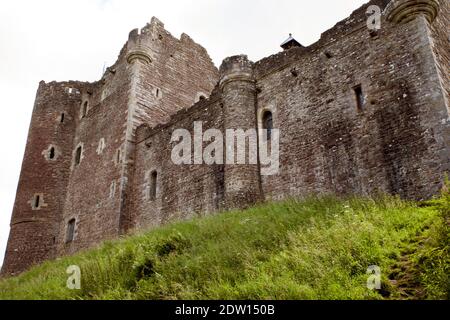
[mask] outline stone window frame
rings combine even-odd
[[[84,155],[85,150],[83,141],[82,143],[81,141],[75,148],[73,151],[72,159],[72,169],[81,165],[85,156]],[[77,150],[80,149],[81,148],[79,161],[77,164]]]
[[[109,197],[111,199],[113,199],[115,195],[117,187],[117,184],[115,180],[113,180],[110,186]]]
[[[163,93],[162,89],[156,86],[153,86],[152,93],[154,97],[158,100],[162,99],[163,95]]]
[[[194,103],[197,103],[203,99],[201,98],[205,99],[208,99],[208,95],[206,93],[199,91],[201,92],[197,92]]]
[[[276,129],[278,127],[276,126],[277,120],[277,108],[272,104],[268,105],[268,106],[258,109],[257,116],[258,132],[259,140],[260,142],[265,141],[267,141],[267,135],[265,138],[262,130],[264,129],[263,118],[265,114],[265,113],[270,112],[272,115],[272,129]]]
[[[43,150],[42,154],[44,157],[46,161],[52,162],[56,162],[60,155],[61,155],[61,151],[59,149],[56,145],[50,144],[47,149]],[[50,157],[52,148],[54,153],[53,158]]]
[[[263,136],[265,141],[269,141],[271,140],[272,132],[274,128],[273,121],[273,115],[272,111],[268,110],[266,110],[262,113],[261,118],[261,127],[263,130],[267,130],[267,134]],[[268,116],[270,115],[270,124],[270,128],[268,128],[268,124],[265,122],[268,122],[269,120]]]
[[[87,100],[83,100],[80,107],[80,119],[83,119],[87,117],[89,110],[89,101]]]
[[[29,202],[33,211],[38,211],[48,206],[49,205],[45,203],[44,194],[45,193],[35,193],[31,199],[30,198]]]
[[[96,153],[99,155],[101,155],[105,149],[106,147],[106,139],[102,137],[99,141],[98,144],[98,148],[97,146]]]
[[[153,169],[146,171],[144,179],[144,197],[145,201],[153,202],[157,200],[158,200],[160,193],[160,172],[158,169],[154,168]],[[152,176],[153,177],[154,172],[156,174],[156,178],[153,185],[152,181],[153,182]]]
[[[49,156],[48,156],[50,160],[54,160],[55,158],[55,148],[53,147],[51,147],[49,151]]]
[[[76,240],[77,232],[77,227],[78,221],[76,217],[71,217],[73,218],[68,219],[66,223],[65,232],[65,242],[66,244],[70,244],[72,243]]]

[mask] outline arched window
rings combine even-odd
[[[195,101],[193,102],[198,103],[200,101],[206,100],[207,99],[207,95],[205,93],[201,92],[197,92],[195,99]]]
[[[68,223],[67,227],[66,242],[67,243],[73,242],[75,233],[75,227],[76,221],[75,219],[71,219]]]
[[[266,139],[269,140],[271,139],[273,127],[273,119],[272,112],[268,111],[265,111],[262,117],[262,125],[263,129],[267,130]]]

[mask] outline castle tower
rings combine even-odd
[[[132,31],[115,64],[107,69],[101,80],[92,84],[75,82],[41,84],[38,91],[11,224],[11,231],[3,269],[4,274],[16,274],[41,261],[86,249],[133,229],[214,210],[247,207],[259,201],[312,194],[368,194],[381,191],[413,199],[427,199],[439,193],[445,171],[450,173],[450,89],[448,33],[450,2],[446,0],[372,0],[324,34],[318,42],[303,50],[292,47],[293,38],[282,45],[287,49],[253,64],[246,56],[233,56],[224,60],[219,73],[205,50],[184,33],[179,39],[172,36],[156,17],[142,29]],[[178,129],[192,129],[192,124],[201,120],[210,129],[222,128],[226,139],[225,164],[180,166],[170,162],[173,149],[171,133]],[[265,158],[259,159],[258,147],[279,134],[280,157],[278,174],[265,175]],[[381,18],[381,29],[366,28],[368,5],[386,7]],[[257,129],[269,129],[262,134]]]
[[[101,80],[91,84],[76,82],[40,84],[33,113],[11,225],[10,235],[3,270],[5,274],[17,274],[42,261],[86,249],[107,239],[113,239],[133,227],[134,223],[129,194],[134,172],[135,131],[138,126],[145,123],[152,127],[164,122],[181,109],[191,107],[199,96],[208,97],[218,80],[218,71],[205,49],[184,33],[179,40],[172,36],[158,19],[154,18],[142,29],[132,31],[115,64],[107,68]]]
[[[192,40],[188,35],[183,33],[179,40],[173,37],[165,28],[163,23],[154,16],[150,23],[140,30],[136,29],[130,32],[127,47],[127,54],[126,59],[131,80],[130,89],[127,105],[127,120],[124,142],[124,160],[122,170],[122,181],[120,187],[121,198],[120,219],[120,231],[124,233],[133,228],[135,223],[135,218],[129,196],[134,179],[134,169],[136,133],[137,127],[143,124],[153,127],[161,123],[167,122],[173,114],[181,109],[192,106],[200,96],[208,97],[218,80],[218,71],[204,48]],[[161,176],[160,168],[155,171]]]
[[[420,110],[424,115],[423,125],[428,127],[429,131],[435,135],[435,146],[430,146],[430,150],[440,159],[431,163],[423,164],[422,168],[435,168],[433,174],[438,171],[437,181],[442,183],[444,174],[450,172],[450,76],[448,70],[450,62],[448,39],[448,29],[450,25],[450,3],[445,0],[391,0],[383,11],[387,21],[401,30],[415,29],[416,39],[411,39],[409,50],[419,56],[422,69],[428,73],[426,82],[421,88],[425,93],[422,98]],[[430,196],[437,191],[436,186],[440,187],[441,183],[436,183],[433,187],[428,184],[423,185]]]
[[[27,143],[11,221],[11,230],[2,270],[2,274],[15,274],[23,271],[31,265],[39,263],[55,256],[55,247],[58,236],[59,224],[62,217],[65,195],[71,160],[75,113],[81,101],[80,89],[76,83],[49,83],[41,82],[38,89],[29,130]]]
[[[246,131],[250,129],[256,131],[257,126],[256,113],[256,85],[253,73],[253,62],[249,61],[247,56],[242,55],[238,56],[233,56],[225,59],[220,68],[220,86],[222,94],[222,98],[224,118],[224,130],[227,135],[227,141],[229,143],[230,130],[241,130]],[[224,168],[225,206],[228,208],[236,208],[248,206],[254,204],[262,199],[261,190],[259,161],[252,164],[249,157],[253,146],[257,148],[252,150],[254,159],[258,159],[258,138],[256,133],[256,141],[254,138],[246,139],[246,147],[245,164],[237,164],[238,145],[235,139],[234,147],[227,142],[226,148],[226,162]],[[233,164],[229,162],[230,156],[234,157]]]

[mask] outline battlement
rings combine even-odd
[[[254,63],[250,61],[246,55],[239,55],[226,58],[223,62],[220,68],[220,86],[222,87],[226,84],[232,81],[254,81],[254,69],[253,71]]]
[[[450,14],[450,3],[446,0],[372,0],[324,33],[317,42],[307,47],[285,46],[285,50],[253,63],[244,54],[225,58],[218,71],[204,48],[183,33],[177,40],[155,16],[144,28],[132,30],[115,63],[106,70],[101,80],[93,83],[75,81],[40,83],[33,112],[11,224],[11,231],[3,270],[3,274],[15,274],[45,260],[73,253],[125,233],[203,214],[244,207],[260,202],[318,194],[355,194],[366,195],[376,192],[395,194],[407,199],[428,199],[439,192],[445,172],[450,172],[450,92],[448,27]],[[225,131],[261,132],[257,129],[265,129],[268,135],[279,138],[271,148],[279,147],[272,175],[265,174],[260,152],[266,139],[261,136],[245,138],[258,155],[256,161],[234,164],[215,148],[223,147]],[[367,10],[373,4],[381,11],[381,29],[374,31],[367,26]],[[173,160],[177,155],[176,147],[185,139],[190,145],[181,149],[182,165]],[[182,139],[174,134],[182,130]],[[209,150],[209,160],[202,159]]]

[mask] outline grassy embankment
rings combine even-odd
[[[299,201],[293,200],[262,205],[240,212],[230,212],[173,224],[138,235],[106,243],[99,248],[43,264],[20,276],[0,281],[0,299],[385,299],[449,299],[449,239],[450,193],[444,193],[440,199],[420,204],[386,196],[340,199],[333,197],[311,198]],[[382,289],[377,291],[367,289],[367,268],[372,265],[380,266],[382,274]],[[69,265],[78,265],[81,269],[81,290],[69,290],[66,286],[67,277],[66,270]]]

